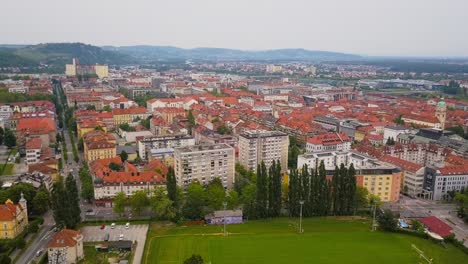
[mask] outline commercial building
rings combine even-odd
[[[239,151],[239,163],[248,169],[254,171],[257,169],[257,165],[264,162],[267,167],[271,166],[273,161],[279,161],[281,165],[282,170],[286,171],[288,167],[288,156],[289,138],[287,134],[282,132],[277,131],[255,130],[247,130],[240,134],[238,143]]]
[[[12,239],[14,238],[24,231],[28,224],[27,202],[24,198],[23,194],[21,192],[21,198],[17,204],[14,204],[9,198],[5,203],[0,205],[0,239]]]
[[[425,198],[436,200],[441,200],[448,199],[450,190],[456,192],[468,187],[468,166],[464,165],[460,165],[458,166],[450,166],[442,168],[437,169],[428,167],[426,171],[423,194]]]
[[[226,189],[231,189],[233,186],[235,178],[235,159],[234,148],[233,148],[226,144],[212,144],[208,145],[191,146],[176,148],[174,155],[175,172],[177,184],[185,189],[192,182],[196,180],[200,182],[201,184],[206,185],[215,178],[219,178]]]
[[[395,157],[390,156],[385,154],[380,160],[394,165],[402,169],[402,192],[412,197],[420,196],[423,192],[423,187],[425,171],[425,166],[418,164]]]
[[[384,129],[384,133],[383,137],[384,143],[385,145],[390,138],[394,140],[395,141],[397,141],[398,136],[401,134],[409,133],[411,131],[407,128],[402,126],[386,126]]]
[[[50,264],[71,264],[78,263],[84,257],[83,244],[83,235],[78,231],[73,230],[69,229],[62,229],[62,230],[53,235],[47,246],[48,262]]]

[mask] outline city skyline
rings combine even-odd
[[[0,24],[1,44],[32,44],[52,42],[80,42],[101,46],[109,45],[116,46],[142,45],[173,46],[184,48],[207,47],[249,50],[263,50],[293,48],[339,52],[370,56],[449,57],[468,57],[468,29],[460,26],[468,23],[468,19],[462,11],[468,9],[468,3],[460,0],[449,0],[450,4],[433,1],[381,1],[358,0],[350,1],[311,1],[293,0],[286,3],[278,1],[247,1],[223,2],[208,0],[196,1],[179,1],[164,3],[141,0],[129,2],[125,1],[101,1],[97,3],[87,0],[79,2],[46,0],[39,3],[24,0],[13,3],[9,2],[4,4],[5,16]]]

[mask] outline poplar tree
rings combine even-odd
[[[257,214],[258,218],[266,218],[268,215],[267,207],[268,199],[268,190],[267,173],[265,164],[262,161],[261,165],[257,165],[257,184],[256,182],[257,187],[256,200]]]
[[[274,162],[272,166],[273,168],[272,185],[273,191],[271,192],[273,195],[272,201],[273,201],[272,207],[273,217],[277,217],[280,216],[281,212],[282,204],[282,184],[281,165],[279,161],[275,164]]]

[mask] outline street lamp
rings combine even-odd
[[[226,212],[227,202],[225,201],[223,202],[224,210],[224,222],[223,220],[224,224],[224,236],[227,236],[226,229]]]
[[[299,201],[300,205],[300,216],[299,229],[299,233],[303,233],[302,224],[302,207],[304,203],[304,201],[302,200]]]

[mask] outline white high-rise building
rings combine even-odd
[[[240,134],[238,143],[239,149],[239,163],[248,169],[255,171],[258,165],[263,161],[268,169],[274,161],[280,161],[282,171],[286,171],[288,167],[288,156],[289,138],[287,134],[279,131],[252,130],[250,131],[246,131]]]
[[[201,145],[176,148],[174,154],[174,164],[176,180],[178,185],[185,189],[193,181],[198,180],[201,184],[206,185],[215,178],[220,178],[223,185],[226,189],[231,189],[234,183],[235,165],[235,159],[234,148],[226,144],[212,144],[208,145]]]

